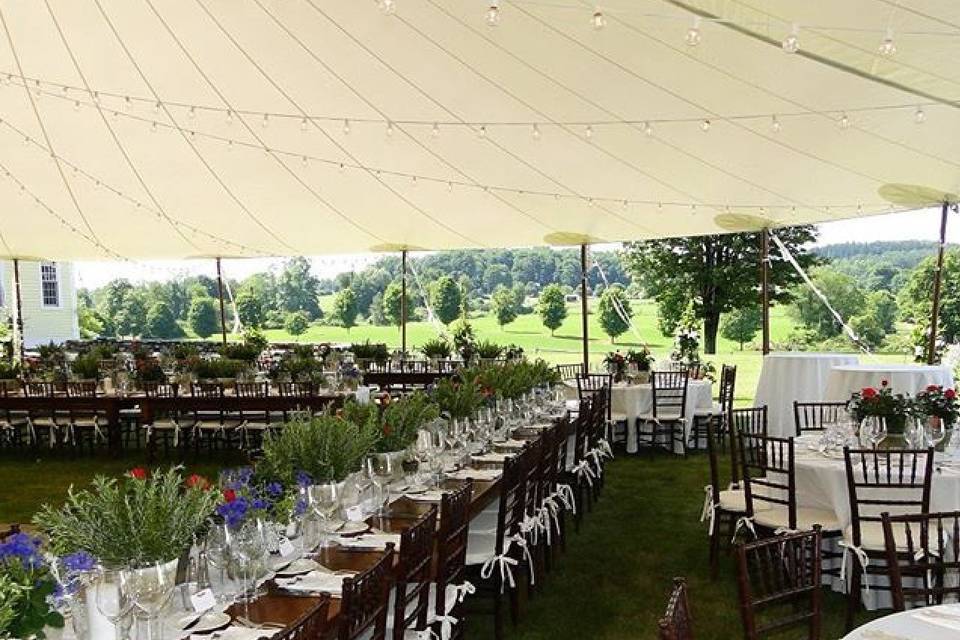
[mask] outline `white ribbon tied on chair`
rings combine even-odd
[[[540,518],[536,516],[525,515],[520,525],[520,530],[524,537],[525,542],[528,534],[532,539],[532,544],[537,545],[539,540],[539,533],[542,527],[542,522]]]
[[[588,458],[593,461],[596,477],[598,478],[602,475],[603,469],[602,465],[603,455],[602,450],[598,447],[592,449],[587,452],[585,458]]]
[[[538,510],[538,515],[545,538],[545,542],[548,546],[552,546],[552,532],[553,528],[556,523],[556,516],[555,512],[556,506],[548,496],[543,502],[542,505]]]
[[[27,420],[27,424],[29,433],[30,434],[31,442],[36,442],[36,430],[32,420],[28,416]]]
[[[865,590],[869,592],[870,587],[869,582],[869,575],[866,570],[869,564],[869,558],[864,550],[860,547],[840,541],[838,544],[844,549],[841,561],[841,566],[840,579],[846,587],[846,571],[848,554],[852,553],[860,564],[863,571],[864,583]]]
[[[757,536],[752,516],[743,516],[738,519],[735,525],[733,535],[731,539],[731,544],[735,543],[738,534],[741,528],[747,528],[756,540]]]
[[[914,561],[919,562],[925,560],[936,559],[940,559],[939,553],[921,547],[914,555]],[[932,570],[928,563],[928,567],[926,571],[926,590],[933,590],[933,577]],[[927,594],[927,604],[930,605],[937,604],[934,600],[934,595],[932,592]]]
[[[498,567],[501,579],[501,593],[503,592],[505,584],[509,584],[511,589],[516,587],[515,581],[511,567],[518,565],[518,561],[506,555],[509,548],[502,554],[492,556],[482,565],[480,575],[482,579],[490,579],[493,573],[494,567]]]
[[[614,459],[614,454],[611,446],[609,442],[604,438],[600,438],[598,442],[598,446],[603,456],[609,459]]]
[[[588,460],[584,459],[574,467],[573,471],[577,474],[578,478],[585,479],[588,484],[592,489],[593,485],[593,481],[596,476]]]
[[[531,585],[535,584],[535,580],[533,558],[525,538],[520,534],[514,534],[509,540],[510,542],[515,543],[522,548],[525,560],[526,560],[529,572],[530,580]]]
[[[476,593],[476,588],[470,581],[465,581],[459,585],[447,585],[448,604],[449,606],[449,598],[452,597],[455,603],[463,603],[467,595],[472,595]]]
[[[573,489],[570,484],[558,484],[557,489],[553,496],[557,498],[562,504],[565,509],[569,510],[574,514],[576,514],[576,501]]]
[[[716,511],[719,505],[714,502],[713,497],[713,488],[711,484],[704,487],[705,498],[704,496],[704,503],[700,518],[701,524],[709,518],[708,534],[712,537],[715,529]]]

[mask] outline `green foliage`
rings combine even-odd
[[[614,343],[616,338],[626,332],[630,326],[628,321],[632,314],[630,305],[622,288],[618,285],[613,285],[604,291],[599,300],[598,307],[600,326]]]
[[[843,318],[849,319],[863,312],[865,303],[865,295],[854,279],[829,267],[819,267],[812,271],[811,278],[815,286],[821,291]],[[791,314],[799,323],[811,329],[822,339],[830,338],[839,335],[842,329],[820,298],[804,283],[796,288]]]
[[[479,358],[483,360],[493,360],[501,357],[505,351],[505,347],[489,340],[484,340],[476,343],[476,353]]]
[[[703,320],[705,353],[715,353],[721,314],[757,303],[756,289],[760,260],[760,233],[741,233],[715,236],[703,236],[628,243],[621,257],[630,273],[659,304],[661,316],[668,326],[690,299],[694,302],[697,314]],[[793,294],[792,286],[800,282],[799,276],[776,249],[770,252],[770,279],[774,302],[788,302]],[[817,261],[806,247],[817,237],[812,225],[778,229],[774,232],[805,270]]]
[[[762,324],[762,315],[759,306],[750,306],[732,310],[724,315],[720,327],[720,335],[726,339],[738,343],[742,352],[744,344],[752,340],[760,329]]]
[[[461,320],[454,328],[452,337],[454,349],[465,363],[471,362],[476,355],[476,336],[472,325],[467,320]]]
[[[386,289],[383,295],[383,316],[387,323],[396,326],[400,326],[401,322],[402,304],[403,296],[402,287],[399,282],[392,282]],[[410,302],[408,294],[406,304],[407,313],[408,319],[410,312]]]
[[[106,332],[107,323],[104,322],[97,311],[88,306],[80,305],[78,308],[78,325],[80,330],[81,338],[88,339],[96,338],[102,334],[106,334],[113,335],[113,331]]]
[[[311,272],[311,265],[308,259],[301,257],[294,257],[287,261],[277,283],[280,309],[289,313],[302,312],[306,314],[308,321],[321,317],[322,315],[317,298],[319,281]]]
[[[64,620],[61,614],[51,610],[49,600],[54,593],[55,584],[45,568],[29,569],[23,567],[18,559],[10,559],[5,562],[0,561],[0,638],[45,638],[44,627],[60,629],[64,626]]]
[[[199,296],[192,299],[190,305],[188,315],[188,320],[191,330],[198,336],[205,339],[209,337],[220,330],[219,311],[216,303],[213,298],[206,296]]]
[[[178,323],[169,305],[163,301],[155,301],[147,313],[144,331],[144,335],[152,338],[171,339],[182,338],[184,335],[184,331]]]
[[[178,558],[211,514],[218,500],[217,492],[186,487],[177,468],[170,468],[140,480],[131,476],[119,480],[96,475],[89,489],[75,490],[71,488],[62,507],[44,505],[34,518],[34,522],[47,536],[55,552],[60,554],[80,550],[89,552],[106,566],[126,566],[141,567]]]
[[[260,300],[255,294],[250,291],[244,291],[237,296],[236,301],[237,313],[241,322],[245,327],[258,328],[262,327],[266,319],[266,313]]]
[[[310,321],[308,316],[304,311],[289,312],[284,321],[284,329],[291,335],[297,337],[305,333],[309,326]]]
[[[115,316],[117,334],[124,336],[139,336],[145,334],[147,312],[148,310],[146,296],[143,291],[131,291],[125,298],[121,309]]]
[[[456,376],[442,379],[435,385],[433,394],[434,400],[442,413],[452,418],[465,418],[473,416],[480,407],[484,398],[480,386],[474,382],[473,378]]]
[[[895,325],[898,314],[898,306],[895,298],[889,291],[883,290],[878,290],[867,294],[866,301],[865,314],[875,317],[885,335],[895,331]]]
[[[223,359],[247,363],[251,364],[255,362],[262,352],[266,345],[266,341],[260,333],[245,333],[244,341],[239,343],[231,342],[218,347],[218,351]],[[249,335],[250,340],[246,339]]]
[[[349,288],[345,288],[337,293],[334,301],[333,312],[333,317],[342,326],[348,330],[356,325],[359,311],[355,292]]]
[[[350,473],[360,470],[364,459],[373,449],[379,437],[375,430],[362,427],[339,417],[325,415],[318,417],[302,416],[286,424],[281,431],[269,433],[264,441],[262,457],[257,466],[258,475],[290,485],[294,484],[296,472],[301,471],[308,473],[316,483],[344,480]]]
[[[349,349],[357,360],[373,361],[379,363],[385,363],[389,357],[389,350],[386,344],[382,343],[372,343],[369,339],[361,343],[355,343],[351,345]]]
[[[251,369],[250,362],[222,357],[214,359],[206,359],[198,358],[191,361],[191,370],[197,378],[201,380],[210,379],[228,379],[235,378]]]
[[[426,341],[420,348],[421,353],[428,359],[449,359],[452,350],[450,343],[442,337]]]
[[[912,320],[922,327],[921,331],[928,332],[932,306],[932,294],[936,261],[936,256],[930,256],[921,262],[917,268],[910,273],[907,283],[900,292],[898,300],[902,314],[905,318]],[[938,323],[939,335],[946,343],[953,343],[960,340],[960,250],[952,248],[945,252],[942,279],[940,318]]]
[[[415,392],[396,400],[391,401],[389,395],[384,395],[382,408],[372,403],[362,405],[351,399],[345,403],[341,413],[342,419],[357,425],[363,430],[376,436],[373,451],[383,453],[406,450],[416,439],[418,430],[439,416],[439,407],[424,392]]]
[[[99,371],[100,353],[95,350],[79,355],[70,363],[71,370],[74,375],[81,379],[89,379],[94,380],[99,378]]]
[[[541,317],[543,324],[553,335],[556,329],[561,326],[567,315],[567,310],[564,291],[560,285],[556,284],[550,284],[541,291],[537,310]]]
[[[502,327],[513,322],[518,317],[518,310],[517,297],[513,291],[505,286],[501,285],[495,291],[492,297],[493,312],[497,320],[498,325]]]
[[[20,365],[6,360],[0,359],[0,380],[13,380],[19,378],[21,373]]]
[[[540,386],[557,384],[561,381],[557,369],[540,358],[534,361],[520,360],[504,363],[485,363],[463,371],[460,376],[467,384],[471,383],[479,388],[481,397],[497,396],[508,399],[516,399]]]
[[[460,286],[449,276],[442,276],[435,281],[430,289],[430,302],[436,316],[443,324],[447,325],[454,321],[460,314],[462,300]]]
[[[867,314],[863,314],[850,319],[848,323],[854,331],[863,344],[871,350],[875,350],[881,346],[887,334],[877,317]]]

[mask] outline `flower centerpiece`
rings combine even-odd
[[[699,362],[699,346],[700,342],[699,332],[692,328],[684,328],[679,330],[675,336],[674,345],[674,349],[670,356],[672,361],[688,364],[694,364]]]
[[[439,408],[424,392],[415,392],[398,400],[391,400],[389,394],[381,395],[379,408],[376,404],[360,404],[351,400],[344,405],[341,416],[345,419],[377,434],[377,439],[373,446],[373,451],[380,453],[403,452],[416,441],[418,431],[425,425],[439,417]]]
[[[52,609],[51,604],[57,584],[41,551],[41,539],[17,532],[0,544],[0,638],[46,638],[45,627],[60,629],[65,625],[62,615]]]
[[[960,414],[960,403],[955,389],[951,388],[944,389],[941,385],[929,385],[923,390],[917,393],[913,402],[913,412],[915,416],[925,422],[936,420],[942,421],[945,427],[951,428],[955,425]]]
[[[614,382],[620,382],[625,379],[627,371],[627,359],[618,351],[607,353],[603,361],[608,373],[612,375]]]
[[[644,383],[649,381],[650,374],[654,360],[648,347],[645,346],[637,350],[628,350],[625,356],[630,374],[640,383]]]
[[[911,409],[911,402],[902,394],[894,394],[887,380],[882,380],[879,389],[872,387],[865,387],[860,391],[853,394],[847,404],[847,410],[854,416],[858,423],[869,417],[879,417],[885,419],[888,433],[893,434],[902,434],[905,428],[907,416]]]

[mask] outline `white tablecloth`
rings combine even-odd
[[[793,402],[823,402],[823,394],[828,376],[832,368],[841,365],[856,365],[858,361],[857,356],[852,354],[826,353],[785,352],[768,354],[764,359],[754,399],[754,406],[768,406],[768,428],[771,436],[788,437],[795,434],[795,423],[793,409]]]
[[[911,610],[889,615],[870,622],[852,631],[842,640],[946,640],[960,637],[960,604],[947,604],[938,606]],[[937,617],[940,613],[950,617]],[[953,620],[952,616],[956,616],[957,620]]]
[[[627,453],[634,453],[638,451],[637,422],[640,415],[652,413],[653,397],[651,384],[622,384],[618,383],[613,385],[611,392],[611,407],[613,413],[627,416]],[[695,411],[712,408],[712,382],[707,379],[689,381],[685,411],[685,437],[689,437],[693,422]],[[577,389],[575,383],[566,383],[566,394],[569,399],[577,399]],[[676,453],[683,453],[679,449]]]
[[[954,387],[954,380],[951,370],[945,366],[878,364],[869,365],[846,365],[834,367],[829,374],[824,391],[824,396],[827,401],[848,401],[852,393],[867,387],[879,388],[883,380],[887,381],[894,393],[906,393],[913,394],[932,384],[947,387]]]

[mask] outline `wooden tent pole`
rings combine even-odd
[[[582,334],[583,366],[584,375],[589,372],[589,349],[588,308],[588,295],[587,244],[582,244],[580,248],[581,278],[581,294]]]
[[[761,262],[760,266],[761,286],[762,332],[762,354],[767,355],[770,351],[770,327],[769,270],[769,230],[765,227],[761,232]]]
[[[14,257],[13,262],[14,273],[15,309],[16,316],[14,324],[15,331],[12,352],[21,364],[24,359],[24,328],[21,287],[19,263],[19,259]]]
[[[219,304],[222,339],[224,346],[227,342],[227,333],[225,320],[224,291],[221,264],[221,257],[216,257],[216,265],[218,289]]]
[[[401,316],[400,320],[401,326],[401,347],[402,357],[406,359],[407,347],[407,330],[406,326],[407,316],[407,250],[405,249],[401,252],[402,264],[401,285],[402,289],[401,304]]]
[[[927,363],[933,365],[936,361],[938,325],[941,299],[942,276],[946,239],[946,232],[949,207],[949,203],[945,201],[942,205],[940,232],[937,260],[934,276],[933,296],[931,313],[930,330],[927,353]]]

